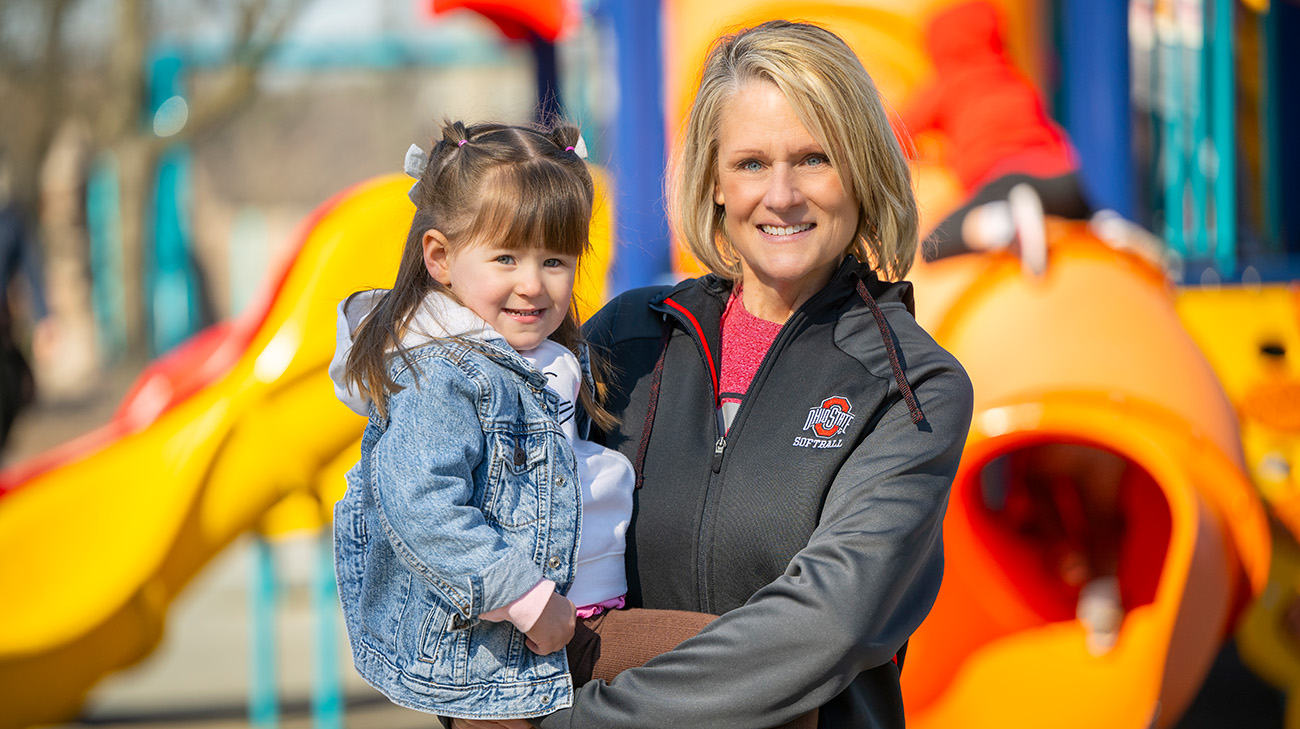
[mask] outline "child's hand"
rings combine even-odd
[[[536,654],[546,655],[564,648],[574,634],[576,622],[576,608],[565,596],[553,592],[541,614],[533,626],[526,634],[526,646]]]

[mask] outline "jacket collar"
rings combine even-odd
[[[856,297],[855,289],[858,281],[863,281],[871,295],[879,302],[902,302],[909,312],[915,315],[914,294],[911,282],[883,282],[871,268],[852,255],[847,255],[828,283],[801,308],[810,313],[838,309],[848,297]],[[712,273],[699,278],[685,280],[653,298],[650,303],[651,308],[662,313],[670,313],[667,299],[671,299],[698,318],[707,338],[709,328],[705,321],[720,317],[735,282]]]

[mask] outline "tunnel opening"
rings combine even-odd
[[[974,538],[985,546],[992,562],[1028,609],[1042,624],[1075,619],[1081,591],[1092,580],[1110,575],[1117,578],[1124,612],[1153,602],[1168,549],[1173,521],[1168,501],[1152,474],[1129,456],[1095,442],[1044,435],[1034,436],[1003,439],[1003,446],[991,448],[975,463],[965,464],[955,492],[962,501]]]

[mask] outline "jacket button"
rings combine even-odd
[[[526,455],[522,448],[516,448],[513,455],[513,462],[516,467],[521,466],[525,463]]]
[[[548,560],[548,565],[553,569],[557,569],[561,567],[562,563],[559,557],[553,556]]]
[[[557,486],[559,487],[563,487],[566,482],[563,476],[557,478]]]
[[[540,703],[544,706],[550,703],[550,696],[543,695],[540,699]]]

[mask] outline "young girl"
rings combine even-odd
[[[579,422],[613,423],[598,401],[585,349],[571,303],[576,269],[587,245],[593,190],[576,127],[561,125],[550,131],[494,124],[449,123],[426,159],[414,148],[413,219],[394,288],[357,293],[339,306],[339,343],[331,371],[340,398],[369,419],[345,496],[335,507],[335,551],[339,589],[356,666],[362,676],[398,704],[451,717],[506,720],[543,715],[571,705],[570,660],[575,660],[574,679],[586,679],[629,650],[635,664],[697,632],[712,616],[662,611],[601,611],[621,607],[626,589],[623,554],[634,484],[633,468],[624,456],[579,437]],[[615,612],[620,626],[628,613],[651,618],[618,639],[592,637]],[[575,604],[582,640],[561,653],[575,632]]]

